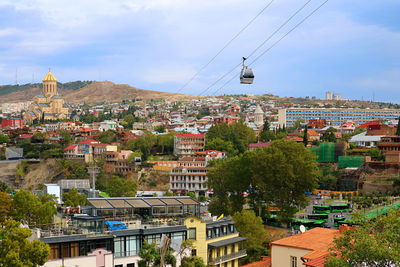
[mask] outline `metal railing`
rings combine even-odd
[[[236,252],[225,255],[219,257],[211,258],[208,260],[208,264],[211,265],[216,265],[229,261],[247,256],[246,249],[243,249]]]

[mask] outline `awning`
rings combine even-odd
[[[208,247],[213,248],[221,247],[224,246],[231,244],[232,244],[246,240],[248,239],[244,237],[235,237],[233,238],[225,239],[220,241],[214,242],[208,244]]]

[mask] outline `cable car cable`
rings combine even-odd
[[[245,30],[265,11],[272,3],[275,0],[271,0],[260,12],[243,27],[239,32],[218,51],[216,55],[215,55],[202,67],[179,89],[176,93],[179,93],[181,91],[197,77],[208,65],[214,61],[216,57],[220,54]]]
[[[293,27],[285,34],[279,39],[269,47],[263,52],[254,59],[248,66],[250,66],[263,56],[269,51],[282,40],[293,31],[310,17],[316,12],[330,0],[326,0],[320,5]],[[220,90],[228,84],[235,78],[238,76],[236,75],[234,76],[226,82],[218,89],[213,93],[214,95]]]
[[[268,41],[286,25],[302,10],[313,0],[308,0],[306,3],[295,12],[276,30],[271,34],[258,46],[251,52],[249,56],[246,57],[246,60],[247,59],[253,55]],[[242,62],[241,62],[238,64],[229,71],[223,75],[213,83],[200,93],[201,96],[203,94],[216,84],[223,79],[228,75],[234,71],[235,69],[241,65],[242,65]]]

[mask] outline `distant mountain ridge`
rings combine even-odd
[[[61,95],[64,96],[67,102],[76,104],[85,102],[86,103],[93,104],[100,103],[104,101],[113,102],[119,102],[123,100],[137,98],[145,99],[145,100],[161,98],[170,99],[179,99],[192,97],[189,95],[178,94],[149,90],[139,89],[126,84],[117,84],[107,81],[98,82],[92,81],[74,81],[76,82],[58,83],[58,90]],[[29,101],[35,96],[41,93],[42,89],[42,83],[34,83],[36,84],[12,85],[8,85],[0,86],[0,103],[13,102]]]

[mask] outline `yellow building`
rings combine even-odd
[[[24,121],[31,122],[36,119],[40,121],[44,115],[44,120],[54,120],[63,119],[67,118],[68,114],[68,108],[65,104],[64,98],[58,94],[57,87],[57,81],[53,74],[49,71],[43,80],[43,93],[34,97],[32,103],[29,107],[27,112],[24,115]]]
[[[185,224],[188,230],[187,239],[194,241],[194,248],[191,254],[202,258],[204,262],[207,266],[232,267],[239,267],[239,259],[247,256],[246,251],[242,245],[243,241],[247,239],[241,236],[240,238],[233,221],[228,219],[223,219],[216,221],[211,220],[209,221],[204,221],[196,217],[190,217],[185,220]]]

